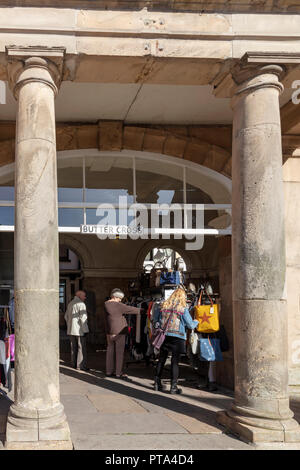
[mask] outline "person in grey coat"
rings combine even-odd
[[[69,335],[71,348],[71,363],[74,368],[78,370],[89,370],[87,367],[87,359],[86,336],[89,331],[88,324],[88,317],[85,302],[86,298],[86,294],[83,290],[77,291],[73,300],[69,303],[64,317],[67,325],[67,334]]]

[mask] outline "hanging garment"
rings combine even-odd
[[[14,328],[15,315],[14,308],[14,297],[10,300],[9,305],[9,318],[11,325],[12,328]]]
[[[0,354],[1,376],[1,383],[11,391],[12,387],[11,375],[10,360],[10,356],[9,339],[8,337],[4,339],[6,340],[0,340]]]
[[[220,347],[222,352],[226,352],[229,351],[230,347],[229,341],[227,335],[224,325],[220,325],[220,330],[216,333],[216,337],[220,340]]]
[[[6,374],[6,379],[7,381],[6,385],[8,389],[9,393],[12,389],[11,370],[11,359],[10,348],[10,344],[9,335],[6,339],[5,337],[6,358],[5,370]]]
[[[14,361],[15,359],[15,336],[16,335],[13,334],[9,335],[9,339],[10,353],[10,357],[11,361]]]
[[[7,326],[6,321],[4,317],[0,318],[0,340],[4,340],[7,335]]]
[[[5,365],[6,363],[6,353],[5,340],[0,340],[0,364]]]
[[[160,283],[161,269],[152,269],[152,270],[150,274],[150,282],[149,286],[152,287],[159,287]]]
[[[9,352],[10,360],[13,361],[15,360],[15,336],[13,332],[13,328],[11,323],[10,314],[8,310],[9,309],[5,309],[5,313],[6,323],[7,328],[8,340]],[[5,340],[7,338],[6,336]]]

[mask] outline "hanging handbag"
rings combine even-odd
[[[220,345],[220,340],[215,338],[211,338],[210,337],[206,338],[200,338],[199,343],[200,343],[199,352],[199,357],[201,361],[222,361],[223,359],[221,350]]]
[[[161,262],[159,261],[155,263],[150,273],[150,287],[159,287],[160,285],[160,278],[161,272],[164,268],[164,264]]]
[[[197,353],[198,345],[198,337],[197,332],[196,334],[194,330],[193,329],[190,333],[189,337],[189,341],[191,348],[192,353],[195,354]]]
[[[169,284],[173,284],[178,285],[181,283],[179,271],[170,271],[172,272],[167,271],[165,272],[161,272],[160,277],[160,285]]]
[[[152,332],[151,343],[156,350],[160,350],[161,347],[165,339],[167,328],[168,330],[168,325],[169,325],[172,314],[170,314],[168,319],[163,329],[160,326],[156,328],[154,328]]]
[[[208,295],[210,301],[210,305],[203,305],[202,302],[203,290],[201,290],[200,296],[197,304],[194,308],[194,319],[199,321],[199,323],[197,327],[197,331],[203,333],[214,333],[219,331],[219,304],[214,304],[210,296]]]

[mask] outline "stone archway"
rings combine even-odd
[[[67,124],[57,123],[56,129],[57,151],[97,148],[102,151],[120,151],[124,149],[159,153],[176,157],[195,162],[219,172],[226,176],[231,177],[231,153],[232,127],[227,125],[219,126],[203,126],[199,125],[183,126],[174,126],[126,125],[121,121],[100,121],[96,124]],[[0,157],[0,167],[14,162],[15,148],[15,122],[0,123],[1,136]],[[283,135],[282,140],[284,162],[299,146],[299,138],[295,136]]]
[[[120,151],[125,149],[130,150],[162,154],[180,158],[200,164],[205,167],[212,169],[226,176],[231,176],[231,126],[221,126],[217,127],[209,126],[147,126],[125,125],[120,121],[99,121],[98,124],[57,124],[56,131],[57,151],[75,150],[97,148],[101,151]],[[15,123],[8,123],[5,128],[6,139],[2,137],[0,153],[0,166],[14,162],[14,153],[15,143],[13,138]]]
[[[67,245],[78,257],[80,261],[82,270],[86,268],[94,268],[94,259],[92,255],[87,246],[77,239],[69,234],[60,234],[60,240],[59,238],[60,244],[62,244]]]

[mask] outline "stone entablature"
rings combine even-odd
[[[21,8],[22,2],[18,2],[18,8],[5,8],[6,2],[0,2],[0,80],[7,80],[7,73],[5,63],[5,47],[9,45],[38,47],[45,44],[49,47],[59,47],[63,44],[66,49],[66,57],[63,79],[81,82],[149,83],[203,85],[211,84],[220,71],[223,62],[229,59],[238,60],[248,51],[261,51],[289,53],[298,52],[300,35],[299,16],[289,12],[283,15],[262,13],[258,24],[256,14],[229,14],[224,10],[220,13],[197,13],[190,11],[184,14],[165,10],[152,11],[145,9],[126,11],[92,10],[83,10],[86,5],[96,2],[76,2],[82,9],[70,9],[71,2],[59,2],[59,8],[53,8],[56,2],[51,2],[52,8],[44,8],[42,19],[40,13],[40,8]],[[111,2],[106,2],[109,8]],[[192,5],[196,3],[186,2]]]
[[[171,11],[194,11],[198,12],[213,11],[250,12],[293,12],[295,13],[300,12],[300,7],[294,0],[271,0],[267,2],[255,1],[251,0],[242,2],[239,0],[200,0],[151,0],[151,2],[144,0],[130,1],[132,0],[1,0],[0,5],[7,6],[46,6],[70,8],[86,8],[103,9],[107,8],[112,10],[117,9],[140,9],[145,8],[150,9],[159,9]]]

